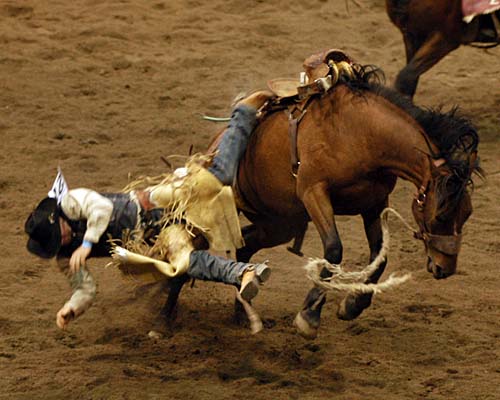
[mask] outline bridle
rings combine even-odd
[[[415,197],[418,212],[422,217],[416,220],[419,227],[419,231],[414,231],[414,236],[415,238],[423,241],[428,248],[435,250],[443,254],[450,256],[458,255],[461,246],[462,234],[455,231],[453,235],[444,235],[434,234],[430,232],[425,221],[424,213],[427,197],[427,192],[430,184],[430,180],[426,180],[428,181],[420,187]]]

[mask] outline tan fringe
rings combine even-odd
[[[112,245],[112,254],[116,246],[120,246],[132,252],[151,257],[161,259],[155,254],[154,245],[153,247],[147,243],[142,239],[141,232],[133,231],[129,232],[126,232],[122,239],[108,239],[108,242]],[[121,263],[118,259],[112,258],[111,261],[106,264],[105,268],[111,267],[112,268],[117,268],[122,272],[123,276],[135,286],[142,286],[145,280],[140,278],[141,274],[136,266]],[[155,281],[159,281],[168,278],[159,272],[157,273],[151,273],[150,275],[155,277]]]
[[[141,230],[127,233],[121,240],[111,240],[113,246],[119,244],[125,249],[138,254],[147,256],[161,260],[167,261],[168,243],[164,234],[164,228],[173,224],[182,224],[188,233],[193,237],[195,236],[194,231],[197,230],[203,232],[207,231],[206,227],[200,226],[194,223],[186,216],[187,207],[195,200],[193,196],[193,189],[188,178],[192,166],[197,165],[206,165],[210,163],[214,155],[196,154],[190,157],[180,156],[170,156],[187,159],[184,164],[189,174],[181,178],[175,176],[173,172],[167,173],[152,177],[145,176],[139,177],[128,184],[122,191],[126,193],[136,190],[143,190],[149,187],[164,184],[173,184],[182,180],[182,185],[177,189],[185,191],[187,195],[182,197],[168,208],[164,210],[164,214],[162,218],[159,222],[161,226],[161,231],[155,240],[152,246],[148,244],[143,240],[144,232]],[[131,266],[123,265],[117,260],[112,260],[107,266],[117,267],[126,275],[131,276],[133,281],[140,282],[139,278],[135,277]]]

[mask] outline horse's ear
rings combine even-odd
[[[438,168],[445,164],[446,162],[447,161],[443,158],[439,158],[437,159],[432,159],[432,162],[435,167]]]
[[[472,152],[470,157],[469,160],[469,167],[472,171],[478,167],[478,156],[477,151],[473,151],[475,152]]]
[[[471,172],[471,176],[474,172],[483,182],[486,178],[486,172],[480,165],[480,160],[477,151],[474,151],[471,155],[469,159],[469,169]]]

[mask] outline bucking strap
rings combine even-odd
[[[290,145],[290,154],[292,174],[296,179],[300,161],[298,155],[297,142],[298,130],[298,126],[307,111],[307,107],[311,98],[311,96],[299,105],[301,106],[293,106],[289,111],[289,125],[288,129]],[[294,116],[296,111],[300,111],[302,113],[297,117]]]
[[[289,121],[289,128],[288,128],[290,144],[290,154],[291,160],[292,176],[297,177],[298,168],[301,162],[298,160],[297,147],[297,131],[299,119],[297,118],[293,118],[293,114],[290,114]]]

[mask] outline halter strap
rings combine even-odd
[[[438,251],[447,255],[456,255],[459,253],[461,245],[462,234],[444,235],[440,235],[424,232],[422,236],[427,245]]]
[[[415,200],[419,210],[422,214],[422,222],[417,221],[420,229],[419,231],[414,231],[414,237],[425,242],[428,247],[447,255],[456,255],[459,253],[461,245],[462,234],[455,233],[451,235],[440,235],[431,233],[427,227],[425,222],[424,213],[425,203],[427,199],[427,193],[431,179],[427,176],[415,195]]]

